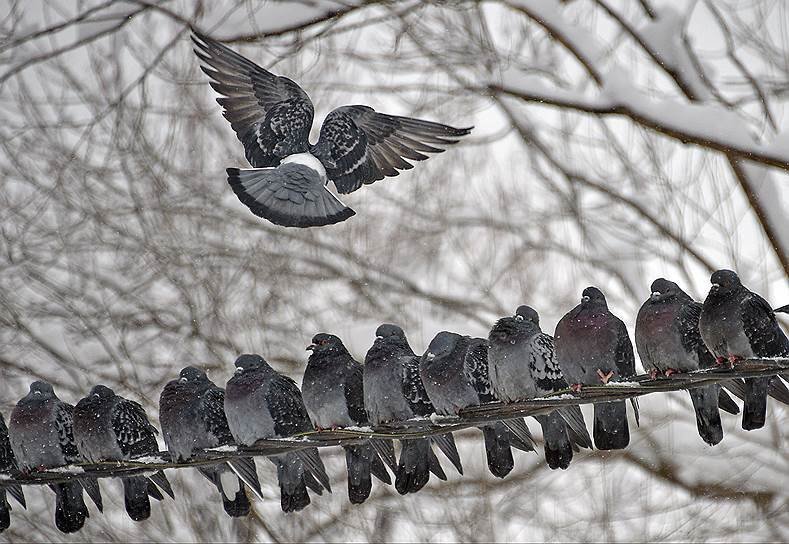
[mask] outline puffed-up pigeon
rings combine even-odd
[[[158,431],[149,421],[142,406],[138,403],[115,394],[111,388],[103,385],[96,385],[90,390],[89,394],[78,402],[74,409],[74,438],[79,452],[86,460],[96,463],[106,461],[121,461],[158,453],[158,444],[156,438]],[[150,517],[151,510],[149,496],[157,500],[164,499],[157,485],[169,495],[174,497],[170,484],[163,472],[158,471],[149,478],[145,476],[122,477],[126,512],[133,521],[141,521]]]
[[[300,391],[293,380],[275,371],[261,356],[253,354],[243,354],[235,360],[236,372],[226,384],[224,406],[230,431],[239,446],[252,446],[260,439],[286,438],[298,433],[314,431]],[[284,512],[299,511],[311,503],[307,487],[321,495],[324,488],[331,492],[329,480],[316,447],[268,457],[276,465],[281,496],[281,507]]]
[[[488,343],[485,339],[469,337],[450,332],[442,331],[435,336],[420,359],[420,375],[426,391],[438,414],[445,415],[456,415],[464,408],[495,400],[490,384],[487,359]],[[510,446],[511,442],[525,451],[534,451],[532,438],[525,423],[521,420],[521,426],[514,426],[515,429],[526,427],[526,436],[514,437],[510,440],[511,433],[503,422],[480,426],[485,444],[487,464],[491,473],[502,479],[512,470],[514,463]]]
[[[408,420],[417,417],[426,417],[435,411],[419,375],[419,359],[410,346],[401,327],[391,324],[383,324],[377,328],[375,341],[366,354],[363,373],[364,405],[371,424],[378,425]],[[431,472],[441,479],[447,479],[430,445],[433,440],[462,474],[462,466],[451,432],[426,439],[401,439],[401,451],[395,475],[395,489],[401,494],[417,492],[427,484]]]
[[[254,169],[228,168],[228,180],[236,195],[255,214],[281,226],[306,227],[332,224],[346,220],[355,213],[336,198],[326,187],[331,180],[339,193],[349,193],[385,177],[397,176],[399,171],[414,168],[410,161],[426,160],[429,153],[439,153],[469,133],[472,127],[458,128],[419,119],[382,114],[367,106],[355,105],[339,107],[328,114],[322,125],[317,143],[310,145],[309,134],[313,123],[314,109],[309,97],[296,83],[285,77],[275,75],[209,37],[195,33],[192,37],[202,70],[210,79],[210,86],[222,96],[216,100],[223,108],[223,114],[244,146],[246,158]]]
[[[27,508],[24,494],[21,485],[17,484],[9,484],[7,485],[0,485],[0,533],[10,526],[10,516],[11,506],[7,499],[7,491],[23,508]],[[11,445],[5,421],[1,413],[0,416],[0,472],[4,472],[13,471],[18,469],[16,461]]]
[[[645,370],[654,376],[658,373],[667,374],[689,372],[714,366],[714,358],[703,343],[699,329],[699,320],[703,305],[695,301],[676,284],[661,277],[651,284],[651,296],[642,305],[637,316],[635,332],[636,347]],[[720,385],[712,385],[688,389],[695,412],[698,433],[707,444],[714,445],[722,440],[723,432],[718,405]]]
[[[302,393],[305,405],[315,428],[326,429],[355,426],[367,426],[369,422],[364,406],[363,383],[363,366],[350,355],[340,338],[332,334],[320,333],[315,335],[307,349],[312,351],[305,370],[302,383]],[[368,442],[361,444],[344,446],[348,478],[348,492],[351,503],[360,505],[369,497],[372,485],[371,474],[386,484],[391,484],[390,477],[374,446]]]
[[[541,331],[538,313],[530,306],[519,306],[514,316],[503,317],[496,322],[489,333],[490,346],[488,356],[491,385],[497,397],[506,403],[526,400],[564,389],[568,387],[555,356],[554,339]],[[543,429],[545,458],[551,469],[567,469],[573,457],[574,445],[587,448],[593,447],[579,406],[563,408],[544,415],[535,416]]]
[[[555,352],[562,374],[573,389],[578,390],[584,385],[595,385],[626,379],[635,375],[635,359],[632,345],[625,324],[609,311],[605,296],[597,287],[587,287],[583,292],[581,302],[560,320],[555,331]],[[601,450],[624,449],[628,444],[630,438],[625,401],[594,403],[594,416],[593,433],[595,446]],[[637,402],[632,401],[636,416],[638,422]]]
[[[755,357],[789,357],[789,341],[776,320],[774,310],[765,299],[743,286],[737,274],[730,270],[718,270],[711,275],[712,286],[704,302],[699,322],[699,328],[703,342],[719,363],[727,361],[733,363],[740,359]],[[768,391],[772,382],[781,380],[777,377],[745,379],[742,429],[753,430],[764,426]]]
[[[202,369],[191,366],[181,369],[178,379],[168,382],[160,395],[159,416],[164,441],[174,461],[180,462],[187,461],[198,451],[221,446],[235,444],[224,411],[224,390],[213,383]],[[232,517],[242,517],[249,514],[250,504],[244,489],[243,480],[234,474],[230,463],[222,463],[215,465],[201,466],[196,469],[215,485],[221,496],[225,512]],[[232,461],[232,465],[244,467],[241,473],[257,482],[257,474],[253,458],[237,458]]]
[[[19,401],[11,413],[8,431],[12,450],[21,470],[27,472],[48,468],[53,468],[83,461],[75,444],[72,423],[72,406],[60,400],[49,383],[42,381],[34,381],[30,386],[28,394]],[[62,533],[74,533],[82,528],[89,513],[82,496],[83,487],[79,479],[67,482],[51,484],[50,488],[56,493],[55,524]]]

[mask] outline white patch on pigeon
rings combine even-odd
[[[281,161],[282,164],[294,163],[304,165],[314,170],[318,173],[322,180],[326,180],[326,171],[322,163],[314,156],[308,152],[290,155]]]
[[[225,494],[228,498],[233,498],[240,489],[238,479],[234,472],[229,471],[225,471],[220,474],[220,482]]]

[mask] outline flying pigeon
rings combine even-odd
[[[384,324],[377,328],[375,341],[366,354],[363,375],[364,404],[370,422],[375,425],[408,420],[417,417],[425,417],[435,412],[419,375],[419,357],[413,352],[402,329],[398,325]],[[395,489],[401,494],[417,492],[427,484],[431,472],[441,479],[447,479],[430,445],[431,440],[435,442],[462,475],[462,466],[451,432],[426,439],[422,438],[401,440],[401,453],[395,473]]]
[[[654,378],[657,373],[668,375],[707,368],[714,365],[714,358],[703,343],[699,329],[699,320],[703,305],[695,301],[676,284],[661,277],[651,284],[651,296],[642,305],[637,316],[635,332],[636,347],[644,367]],[[718,405],[720,385],[713,384],[688,390],[695,412],[698,433],[707,444],[714,445],[722,440],[723,432]]]
[[[314,431],[298,387],[293,380],[276,372],[260,355],[244,354],[235,360],[236,372],[226,384],[224,408],[230,430],[237,444],[250,447],[260,439],[283,438],[299,433]],[[330,484],[316,447],[268,457],[276,465],[281,495],[281,507],[284,512],[298,511],[310,504],[307,486],[320,495],[324,488],[331,492]]]
[[[562,373],[573,389],[577,391],[584,385],[593,385],[626,379],[635,375],[635,359],[632,345],[625,324],[610,312],[603,293],[595,287],[587,287],[583,292],[581,303],[565,315],[557,325],[555,333],[555,353]],[[595,446],[601,450],[624,449],[630,441],[625,401],[594,403],[594,418],[593,433]],[[637,403],[632,401],[635,412],[638,421]]]
[[[32,471],[63,466],[83,461],[75,444],[72,425],[72,406],[61,401],[56,395],[51,385],[43,381],[34,381],[30,386],[28,394],[19,401],[11,413],[8,431],[11,447],[22,471],[28,473]],[[56,493],[55,524],[62,533],[74,533],[82,528],[89,513],[82,496],[83,487],[80,480],[74,480],[69,482],[50,484],[50,488]]]
[[[496,400],[493,395],[489,378],[487,357],[488,349],[487,340],[465,336],[450,332],[443,331],[438,333],[430,343],[427,350],[420,360],[420,375],[426,391],[438,414],[445,415],[456,415],[464,408]],[[493,475],[503,479],[512,469],[514,464],[510,447],[512,442],[525,451],[534,451],[532,438],[525,424],[521,419],[521,425],[526,428],[526,435],[510,439],[510,433],[504,423],[498,422],[481,426],[485,443],[487,463],[490,471]]]
[[[90,390],[89,394],[78,402],[74,409],[74,438],[79,452],[86,460],[96,463],[106,461],[122,461],[159,452],[156,438],[157,430],[148,420],[144,410],[140,404],[117,395],[112,389],[103,385],[96,385]],[[170,484],[163,472],[159,471],[149,478],[144,476],[121,477],[124,491],[125,508],[130,518],[135,521],[143,521],[151,515],[149,496],[159,500],[164,499],[157,485],[169,495],[174,497]]]
[[[329,113],[322,125],[317,143],[310,145],[309,134],[313,123],[314,109],[309,97],[296,83],[285,77],[275,75],[209,37],[195,33],[192,38],[202,71],[209,76],[212,88],[223,97],[216,99],[245,149],[245,155],[253,169],[228,168],[228,180],[237,197],[255,214],[281,226],[292,227],[323,226],[343,221],[356,214],[328,190],[327,183],[331,180],[339,193],[346,194],[386,177],[397,176],[399,171],[414,168],[410,161],[421,161],[428,158],[427,153],[440,153],[474,128],[458,128],[419,119],[382,114],[365,105],[342,106]]]
[[[231,434],[224,411],[224,390],[215,385],[200,368],[188,366],[181,370],[178,379],[168,382],[160,395],[159,416],[164,441],[173,459],[177,462],[187,461],[198,451],[235,443]],[[257,481],[257,474],[253,458],[237,458],[231,462],[197,467],[198,471],[215,485],[221,496],[225,512],[232,517],[242,517],[249,514],[250,504],[244,489],[243,480],[233,474],[232,466],[243,466],[242,473]]]
[[[737,274],[729,270],[718,270],[711,275],[712,286],[702,308],[699,324],[702,339],[719,364],[728,361],[733,363],[740,359],[755,357],[789,357],[789,341],[777,322],[773,309],[765,299],[743,286]],[[742,429],[753,430],[763,427],[765,422],[767,394],[772,381],[780,382],[778,377],[745,379]]]
[[[490,347],[488,353],[490,379],[495,395],[504,402],[514,402],[533,399],[568,387],[555,356],[554,339],[541,331],[538,313],[529,306],[519,306],[514,316],[503,317],[496,322],[489,333]],[[574,445],[589,448],[593,447],[579,406],[563,408],[544,415],[535,416],[543,429],[545,458],[551,469],[567,469],[573,457]]]
[[[0,486],[0,534],[10,526],[10,514],[11,506],[7,499],[6,490],[23,508],[27,508],[24,494],[21,485],[17,484],[9,484],[11,485]],[[0,472],[8,472],[17,470],[17,465],[11,445],[6,425],[2,414],[0,414]]]
[[[363,383],[363,367],[351,355],[337,336],[320,332],[314,336],[308,350],[312,351],[305,370],[302,383],[302,392],[306,408],[315,427],[321,429],[368,425],[369,421],[364,406]],[[348,478],[348,491],[351,504],[361,504],[369,497],[372,485],[371,473],[386,484],[391,484],[390,477],[374,446],[369,442],[363,444],[344,446]],[[391,456],[394,457],[393,446],[387,441],[392,449]]]

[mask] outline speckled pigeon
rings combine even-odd
[[[304,402],[313,423],[318,429],[329,429],[354,426],[367,426],[369,422],[364,406],[363,383],[363,367],[351,355],[337,336],[320,332],[314,336],[308,350],[312,351],[305,370],[302,383],[302,391]],[[372,443],[343,446],[348,474],[348,492],[351,503],[360,505],[369,497],[372,485],[371,473],[386,484],[391,484],[391,480]],[[395,456],[390,441],[387,441],[392,449],[391,456]]]
[[[711,275],[712,287],[703,305],[699,322],[700,333],[704,343],[719,363],[729,361],[733,363],[742,358],[761,357],[789,357],[789,341],[777,322],[773,309],[765,299],[743,286],[737,274],[729,270],[718,270]],[[767,378],[751,378],[745,380],[742,429],[753,430],[763,427],[765,422],[767,394],[773,380],[780,382],[778,376]]]
[[[667,374],[688,372],[714,366],[714,358],[702,341],[699,326],[702,304],[695,301],[676,284],[660,277],[651,284],[651,296],[642,304],[637,317],[635,332],[636,347],[644,367],[654,378],[657,373]],[[694,407],[698,432],[704,441],[712,446],[719,443],[724,436],[718,406],[720,388],[718,384],[688,389]]]
[[[491,385],[497,397],[506,403],[528,400],[569,387],[562,374],[555,356],[554,339],[541,331],[538,313],[529,306],[519,306],[514,316],[503,317],[496,322],[489,333],[490,346],[488,356]],[[574,446],[591,448],[592,444],[579,406],[571,406],[543,415],[535,416],[543,429],[545,458],[551,469],[567,469],[573,457]]]
[[[27,508],[24,493],[21,485],[17,484],[11,484],[9,485],[0,485],[0,533],[10,526],[10,516],[11,506],[7,499],[6,490],[23,508]],[[5,472],[16,471],[18,468],[11,445],[6,425],[2,414],[0,414],[0,472]]]
[[[370,421],[374,426],[428,416],[435,411],[419,375],[419,359],[410,346],[401,327],[391,324],[383,324],[377,328],[375,341],[366,354],[363,376],[364,404]],[[429,443],[433,440],[462,474],[462,466],[451,432],[426,439],[401,439],[401,454],[395,474],[395,487],[400,494],[417,492],[428,483],[430,471],[441,479],[447,479]]]
[[[339,107],[328,114],[322,125],[317,143],[310,145],[309,134],[313,123],[314,109],[309,97],[297,84],[288,78],[275,75],[209,37],[195,33],[192,38],[203,72],[209,76],[212,88],[222,96],[217,101],[245,149],[245,156],[254,169],[228,168],[228,180],[237,197],[255,214],[281,226],[304,227],[327,225],[343,221],[355,214],[328,190],[327,183],[331,180],[339,193],[347,194],[385,177],[397,176],[399,171],[414,168],[410,162],[428,159],[427,153],[438,153],[470,132],[472,128],[458,128],[419,119],[381,114],[367,106],[355,105]]]
[[[90,390],[89,394],[78,402],[74,409],[74,436],[77,448],[82,456],[90,462],[121,461],[158,453],[158,446],[156,438],[158,431],[148,420],[143,407],[138,403],[119,396],[110,388],[103,385],[96,385]],[[150,517],[150,505],[149,496],[161,501],[163,497],[157,486],[173,497],[172,488],[163,472],[159,471],[149,478],[145,476],[122,477],[125,507],[130,518],[135,521],[141,521]]]
[[[557,325],[555,333],[555,352],[562,374],[573,389],[578,390],[584,385],[597,385],[629,378],[635,375],[635,359],[632,345],[625,324],[610,312],[604,294],[596,287],[587,287],[583,292],[581,303],[565,315]],[[629,431],[625,401],[594,403],[594,418],[593,433],[595,446],[600,450],[623,449],[629,444]],[[637,402],[633,402],[637,422],[638,418]]]
[[[226,385],[224,406],[230,430],[237,444],[250,447],[260,439],[283,438],[299,433],[314,431],[300,391],[293,380],[275,371],[261,356],[253,354],[243,354],[235,360],[236,372]],[[307,487],[320,494],[324,488],[331,492],[330,484],[316,447],[268,457],[276,465],[281,495],[281,507],[284,512],[299,511],[311,503]]]
[[[45,468],[53,468],[83,461],[75,444],[72,426],[72,406],[61,401],[56,395],[51,385],[42,381],[35,381],[30,385],[29,393],[18,402],[10,415],[8,433],[13,452],[22,472],[29,472]],[[89,513],[82,496],[83,485],[77,480],[49,485],[56,495],[55,523],[58,529],[65,533],[74,533],[82,528]]]
[[[198,451],[235,443],[231,434],[224,411],[224,390],[215,385],[202,369],[191,366],[181,369],[179,379],[168,382],[160,395],[159,416],[164,441],[173,459],[178,462],[188,461]],[[215,485],[221,496],[225,512],[232,517],[242,517],[249,514],[250,504],[245,492],[242,479],[236,476],[228,463],[197,467],[198,471]],[[245,467],[243,472],[257,481],[257,475],[253,458],[237,458],[233,462],[236,466],[241,465]]]
[[[443,331],[435,336],[420,359],[420,376],[437,414],[446,415],[456,415],[464,408],[495,400],[489,379],[487,356],[488,344],[486,340]],[[503,422],[498,422],[480,426],[484,436],[487,462],[490,472],[496,477],[503,478],[512,470],[514,463],[511,451],[511,433]],[[526,451],[534,451],[532,439],[525,422],[521,421],[521,426],[527,429],[525,437],[513,437],[512,442]]]

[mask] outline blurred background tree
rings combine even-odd
[[[440,328],[484,336],[494,320],[526,302],[538,309],[549,332],[589,284],[602,287],[613,310],[631,327],[652,279],[664,275],[703,299],[712,269],[736,268],[746,284],[779,307],[789,299],[788,126],[784,110],[789,99],[789,7],[781,1],[639,0],[392,2],[334,1],[80,1],[6,0],[0,19],[0,185],[0,271],[0,407],[6,416],[34,378],[52,381],[63,400],[74,402],[99,382],[141,402],[154,417],[161,387],[187,364],[204,365],[219,385],[229,377],[236,354],[257,351],[299,382],[310,337],[319,330],[338,334],[361,361],[380,322],[401,323],[419,352]],[[480,433],[466,430],[458,437],[467,475],[433,483],[415,496],[400,497],[392,488],[377,488],[364,506],[348,504],[340,449],[323,451],[337,489],[295,516],[280,513],[273,467],[258,463],[269,501],[256,503],[250,519],[225,518],[213,489],[192,470],[171,474],[179,500],[155,505],[151,521],[135,524],[124,515],[119,485],[105,484],[105,516],[94,515],[77,537],[94,540],[786,540],[789,536],[785,408],[770,401],[766,428],[748,433],[739,429],[739,418],[725,417],[725,441],[711,450],[698,437],[686,393],[643,398],[641,427],[625,452],[581,454],[566,473],[549,471],[540,455],[517,454],[515,470],[502,482],[487,474]],[[358,216],[335,227],[305,230],[283,229],[258,219],[237,201],[225,182],[224,167],[245,165],[243,154],[190,48],[189,24],[223,41],[263,66],[298,81],[314,99],[317,121],[338,104],[363,103],[385,112],[477,127],[469,139],[415,169],[346,197]],[[45,490],[30,488],[28,511],[14,510],[9,540],[54,540],[62,538],[51,523],[52,500]]]

